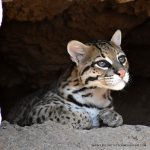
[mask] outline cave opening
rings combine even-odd
[[[0,104],[2,111],[3,118],[5,119],[5,116],[13,105],[22,98],[39,89],[50,84],[52,80],[57,80],[60,75],[71,61],[70,60],[66,50],[66,46],[69,41],[75,39],[81,41],[87,41],[95,39],[110,39],[113,32],[117,29],[121,29],[123,34],[122,48],[126,52],[130,65],[130,73],[131,77],[129,85],[122,91],[117,92],[113,92],[114,101],[117,111],[123,116],[125,124],[137,124],[150,125],[150,103],[149,99],[150,95],[149,91],[150,89],[150,67],[149,63],[150,53],[149,46],[150,48],[150,22],[149,15],[150,15],[148,7],[150,3],[146,2],[141,4],[139,1],[120,4],[119,2],[109,1],[103,2],[95,0],[85,1],[54,1],[50,3],[48,0],[45,3],[39,0],[35,1],[36,5],[29,1],[12,1],[4,3],[4,18],[0,33],[0,89],[1,93]]]

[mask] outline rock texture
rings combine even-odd
[[[6,15],[8,19],[9,20],[28,21],[33,21],[33,22],[37,21],[41,21],[45,19],[51,20],[52,19],[57,15],[59,15],[65,11],[72,9],[72,7],[77,6],[79,8],[75,7],[78,14],[81,11],[86,12],[88,8],[89,9],[96,9],[96,10],[101,12],[106,10],[106,8],[112,9],[116,11],[116,12],[133,15],[141,15],[150,16],[150,11],[149,6],[150,8],[150,2],[147,0],[87,0],[50,0],[52,1],[47,0],[43,1],[44,0],[38,0],[35,2],[28,0],[13,0],[9,2],[8,2],[4,0],[6,8]],[[85,9],[81,10],[81,7]],[[80,10],[79,12],[77,11]]]
[[[88,130],[79,130],[71,129],[66,126],[55,124],[52,122],[47,122],[41,125],[34,125],[30,127],[25,127],[23,128],[18,126],[14,126],[4,121],[0,129],[0,150],[8,150],[12,149],[19,150],[51,150],[49,149],[58,150],[88,150],[86,149],[95,150],[150,150],[150,128],[145,126],[139,126],[141,125],[134,126],[124,125],[120,127],[114,128],[105,127],[101,128],[94,129]]]

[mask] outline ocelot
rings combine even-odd
[[[121,31],[117,30],[112,37],[110,41],[103,41],[99,40],[92,42],[87,43],[83,43],[74,40],[69,42],[67,46],[67,50],[74,64],[61,76],[56,85],[54,89],[41,90],[27,97],[12,110],[8,116],[8,120],[13,123],[16,123],[22,126],[29,125],[36,123],[42,123],[48,120],[54,121],[63,124],[67,124],[72,127],[82,129],[89,129],[95,127],[100,127],[102,123],[111,127],[116,127],[122,125],[123,121],[122,116],[117,113],[114,109],[112,101],[112,98],[110,94],[111,90],[121,90],[125,87],[129,80],[129,76],[128,69],[129,67],[126,55],[125,54],[120,47],[121,43]]]

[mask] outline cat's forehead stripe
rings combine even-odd
[[[104,59],[105,57],[105,56],[102,51],[101,46],[100,47],[99,43],[95,43],[94,46],[99,49],[100,53],[100,54]]]
[[[114,46],[110,43],[108,42],[98,42],[100,43],[95,43],[94,46],[95,46],[99,49],[102,54],[104,54],[104,53],[109,51],[110,53],[111,50],[115,50]]]
[[[91,43],[86,43],[87,45],[91,45],[96,47],[98,51],[97,57],[96,58],[98,57],[106,59],[107,61],[108,59],[108,62],[112,64],[112,59],[116,58],[115,56],[119,54],[120,54],[121,50],[121,49],[117,47],[112,43],[108,41],[104,41],[96,40],[98,41],[89,42]],[[106,58],[107,56],[107,59]]]
[[[101,47],[101,50],[105,56],[105,53],[107,56],[108,53],[111,54],[115,53],[115,56],[117,54],[118,55],[121,51],[119,48],[115,47],[113,45],[106,43],[108,44]]]

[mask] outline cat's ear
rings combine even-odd
[[[111,41],[117,45],[118,46],[122,45],[121,44],[122,35],[120,30],[117,30],[113,35],[111,39]]]
[[[88,48],[89,47],[84,44],[78,41],[74,40],[73,40],[69,42],[67,46],[67,48],[68,52],[71,57],[72,61],[76,63],[77,65],[81,62],[83,61],[86,56],[87,50]]]

